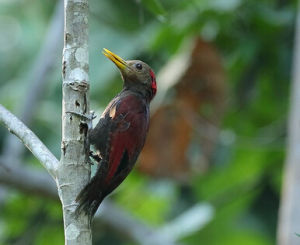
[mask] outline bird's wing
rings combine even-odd
[[[101,117],[95,128],[94,128],[90,131],[89,132],[89,140],[91,145],[94,145],[98,152],[101,153],[102,156],[105,151],[106,151],[108,145],[106,144],[108,143],[107,140],[109,137],[109,132],[111,131],[111,127],[112,123],[111,122],[111,118],[108,116],[105,117]]]
[[[129,95],[123,98],[113,106],[109,112],[112,122],[112,131],[111,131],[108,156],[108,171],[106,177],[105,182],[110,182],[111,179],[121,175],[126,177],[132,168],[144,144],[147,131],[148,131],[149,119],[149,109],[145,102],[137,96],[133,95]]]
[[[97,124],[89,133],[89,140],[91,145],[94,145],[97,150],[101,155],[105,155],[105,152],[108,150],[109,146],[109,142],[110,134],[112,130],[112,126],[115,124],[112,119],[112,114],[117,106],[118,102],[115,97],[115,99],[111,101],[102,114]]]

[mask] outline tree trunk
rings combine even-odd
[[[292,78],[290,109],[288,131],[288,138],[287,155],[285,168],[283,185],[278,226],[277,245],[296,245],[300,244],[300,237],[296,235],[300,233],[300,214],[299,210],[300,206],[300,107],[299,109],[300,101],[300,24],[300,10],[298,9],[295,36],[293,69]]]
[[[82,214],[76,218],[75,211],[77,205],[75,199],[79,192],[88,181],[90,177],[90,167],[87,162],[89,147],[86,138],[88,130],[89,119],[87,117],[89,113],[89,78],[88,74],[89,70],[88,57],[88,0],[64,0],[65,25],[64,30],[63,69],[62,71],[63,83],[62,120],[62,131],[61,158],[57,178],[58,193],[63,207],[63,211],[65,238],[65,244],[70,245],[81,244],[88,245],[92,244],[91,228],[86,215]]]

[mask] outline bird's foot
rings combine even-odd
[[[103,159],[97,154],[96,154],[92,151],[90,151],[89,154],[89,156],[93,159],[99,164],[99,162]]]
[[[94,115],[95,113],[94,111],[90,111],[90,114],[81,113],[73,111],[66,111],[66,113],[68,113],[76,115],[82,118],[84,118],[90,121],[91,121],[97,117]]]
[[[66,111],[66,113],[68,113],[81,117],[79,118],[83,118],[87,120],[87,123],[86,121],[82,121],[80,122],[86,125],[87,125],[88,130],[91,130],[93,126],[92,125],[92,120],[96,118],[95,113],[94,111],[90,111],[90,114],[86,114],[80,113],[73,111]]]

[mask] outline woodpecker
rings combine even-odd
[[[115,96],[110,102],[102,114],[96,126],[88,132],[89,143],[95,147],[97,159],[100,159],[96,173],[85,187],[81,191],[75,200],[78,202],[76,213],[83,211],[92,219],[103,199],[122,183],[132,169],[144,145],[149,126],[149,120],[150,116],[149,109],[149,104],[156,94],[157,88],[155,75],[152,69],[145,63],[139,60],[130,60],[126,61],[117,55],[106,49],[103,49],[103,54],[115,64],[120,71],[123,82],[123,87],[120,93]]]

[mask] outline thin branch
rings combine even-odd
[[[175,241],[166,236],[158,230],[150,227],[140,220],[134,219],[131,215],[120,208],[116,205],[109,201],[104,201],[100,208],[96,214],[97,215],[95,221],[102,221],[114,229],[119,231],[135,240],[138,244],[145,245],[176,245]]]
[[[184,212],[167,224],[163,226],[160,231],[163,235],[171,241],[175,241],[190,234],[199,230],[209,223],[213,219],[214,213],[214,208],[208,203],[199,203]]]
[[[45,171],[37,170],[30,167],[23,167],[20,163],[16,164],[7,164],[6,159],[0,158],[0,183],[13,187],[22,191],[28,193],[56,200],[58,200],[57,187],[56,189],[55,182],[49,176]]]
[[[151,104],[151,114],[155,114],[154,113],[164,102],[164,100],[169,89],[181,80],[184,75],[190,64],[190,60],[189,58],[192,52],[190,43],[188,41],[188,44],[183,47],[181,52],[180,52],[169,61],[160,71],[157,76],[157,81],[165,81],[162,83],[158,84],[158,92],[153,101]]]
[[[26,99],[21,109],[21,119],[26,125],[30,124],[33,117],[34,109],[41,97],[42,97],[44,88],[47,82],[46,76],[56,62],[60,62],[61,58],[57,56],[59,51],[61,51],[63,46],[63,0],[58,0],[51,19],[48,29],[44,39],[43,45],[40,50],[39,54],[36,59],[28,80],[32,81],[26,94]]]
[[[23,124],[20,120],[1,105],[0,106],[0,120],[8,129],[12,133],[16,135],[33,154],[42,164],[47,170],[53,178],[55,178],[55,174],[58,167],[58,161],[52,153],[48,149],[38,138],[32,131]]]

